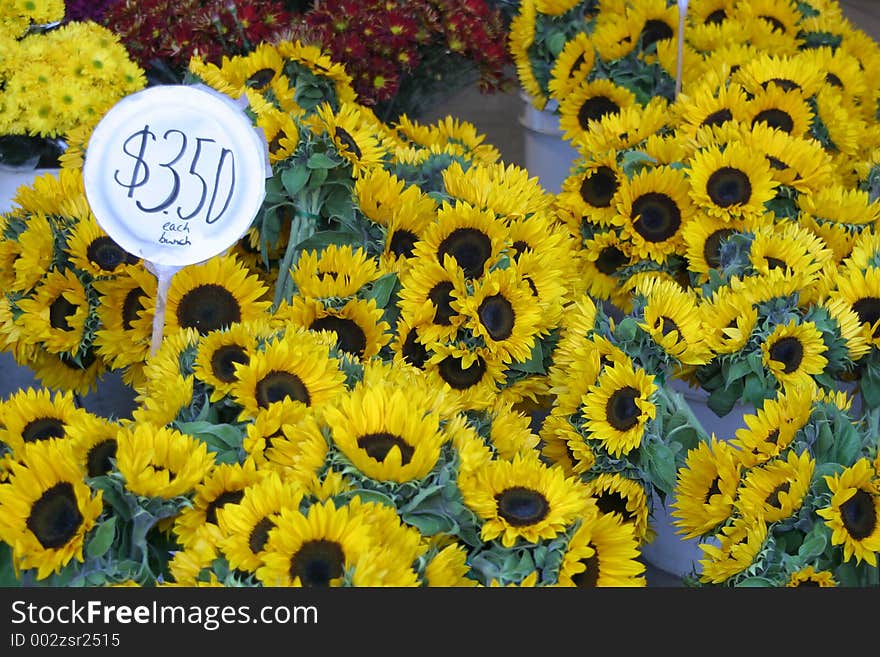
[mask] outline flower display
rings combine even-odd
[[[0,108],[0,164],[31,167],[58,167],[58,157],[64,152],[66,134],[74,129],[94,127],[103,114],[121,98],[144,87],[146,82],[143,70],[134,62],[116,34],[92,21],[64,21],[65,3],[58,1],[39,3],[9,3],[0,14],[0,42],[3,52],[0,62],[0,83],[4,89]]]

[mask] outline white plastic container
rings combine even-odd
[[[563,133],[559,126],[559,116],[555,113],[556,101],[550,100],[544,110],[536,109],[527,94],[521,91],[520,96],[523,102],[523,111],[518,120],[523,128],[525,165],[530,174],[538,177],[541,184],[549,193],[560,193],[564,180],[569,176],[573,165],[579,156],[577,150],[567,141],[563,139]]]

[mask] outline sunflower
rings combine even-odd
[[[542,459],[551,464],[562,469],[566,476],[574,476],[587,471],[595,465],[595,456],[587,443],[572,425],[566,416],[552,409],[542,424],[540,431],[540,451]]]
[[[594,498],[602,515],[613,515],[620,519],[625,525],[632,527],[634,535],[639,544],[648,543],[654,539],[655,531],[650,525],[649,519],[650,511],[648,498],[643,484],[620,473],[601,473],[586,482],[590,495]]]
[[[491,271],[475,282],[473,293],[462,300],[453,300],[451,304],[465,319],[464,326],[485,343],[489,354],[500,359],[503,363],[528,361],[543,323],[539,305],[534,303],[534,298],[528,284],[515,267]]]
[[[470,567],[467,562],[468,554],[466,547],[453,543],[437,549],[435,554],[429,558],[428,562],[425,566],[423,576],[423,585],[430,587],[480,587],[480,582],[470,576]]]
[[[688,271],[697,277],[697,283],[701,284],[709,281],[710,272],[721,269],[721,248],[725,239],[736,233],[744,232],[745,228],[741,219],[726,220],[721,217],[700,213],[695,218],[682,228],[681,235],[684,248],[684,253],[688,263]]]
[[[814,57],[815,65],[825,71],[825,84],[837,88],[843,96],[846,102],[852,106],[863,106],[870,96],[866,73],[862,70],[860,60],[843,48],[833,48],[829,46],[821,46],[810,51],[810,55]]]
[[[259,410],[245,428],[245,434],[242,440],[242,448],[246,455],[246,460],[253,460],[261,470],[267,466],[267,451],[275,446],[276,441],[285,439],[285,428],[295,426],[306,419],[310,414],[308,407],[290,398],[285,398],[279,401]]]
[[[649,0],[636,4],[631,5],[626,8],[627,19],[631,27],[631,33],[638,35],[639,56],[647,61],[652,61],[646,55],[657,51],[665,40],[674,42],[678,31],[678,8],[669,4],[666,0]]]
[[[625,524],[614,514],[600,514],[592,520],[585,520],[572,535],[566,547],[558,574],[557,585],[583,588],[618,587],[643,587],[647,585],[644,575],[646,566],[640,561],[639,543],[633,534],[632,526]]]
[[[869,123],[862,119],[858,110],[847,106],[843,100],[842,94],[834,87],[824,87],[814,96],[815,117],[810,135],[818,140],[828,152],[840,156],[844,162],[849,157],[857,157],[865,141],[869,139]]]
[[[149,381],[145,383],[147,390],[138,395],[138,406],[131,415],[136,422],[150,423],[160,426],[164,426],[177,420],[187,413],[194,403],[195,387],[195,380],[193,376],[183,376],[178,374],[167,377],[160,386],[150,386]]]
[[[224,59],[222,66],[223,77],[240,92],[246,88],[260,92],[267,89],[272,81],[283,76],[284,59],[276,47],[264,42],[259,44],[251,51],[244,55]]]
[[[705,536],[730,519],[734,510],[734,504],[741,475],[741,465],[735,449],[726,441],[720,441],[713,434],[708,442],[701,442],[686,455],[685,465],[677,472],[676,498],[672,503],[673,524],[678,528],[678,533],[689,539]]]
[[[816,463],[806,450],[799,455],[790,450],[786,459],[772,460],[746,472],[735,505],[743,516],[762,517],[767,523],[771,523],[784,520],[795,515],[802,506],[809,489]]]
[[[417,258],[412,267],[401,273],[400,279],[399,304],[401,315],[409,319],[410,323],[418,326],[420,340],[426,347],[437,341],[444,341],[454,337],[467,318],[456,310],[456,300],[465,299],[468,294],[463,272],[448,259],[444,267],[431,259]]]
[[[653,376],[640,368],[623,363],[616,363],[600,372],[595,384],[590,386],[582,401],[586,430],[614,456],[621,456],[640,446],[646,424],[656,417],[656,407],[652,399],[658,389]]]
[[[741,66],[732,76],[732,81],[742,85],[750,94],[757,94],[771,85],[775,85],[785,91],[797,90],[805,98],[815,96],[824,84],[824,73],[812,65],[808,57],[796,55],[778,55],[772,52],[764,51],[756,54],[755,58]]]
[[[595,153],[606,153],[610,150],[621,151],[632,148],[637,148],[653,135],[665,132],[673,126],[674,117],[670,110],[670,103],[665,97],[654,96],[645,105],[637,104],[621,107],[620,112],[605,114],[599,119],[591,120],[590,130],[581,133],[579,141],[574,144],[580,154],[587,159]]]
[[[246,461],[242,464],[236,463],[217,463],[195,487],[192,505],[184,509],[174,518],[172,531],[184,549],[198,541],[206,540],[218,546],[225,536],[219,528],[218,513],[228,505],[234,506],[240,503],[247,488],[258,482],[263,473],[257,470],[254,461]]]
[[[165,317],[165,334],[169,335],[181,329],[193,328],[203,335],[238,322],[244,322],[258,318],[270,307],[270,301],[264,299],[268,290],[256,275],[252,274],[233,256],[217,256],[202,264],[186,266],[173,276],[168,293]]]
[[[563,138],[573,144],[576,148],[580,146],[582,134],[592,129],[593,124],[605,116],[619,113],[621,109],[636,104],[636,95],[627,88],[608,79],[598,78],[596,80],[583,82],[577,87],[571,90],[567,96],[559,100],[559,127],[563,132]]]
[[[358,104],[343,102],[336,111],[330,103],[324,103],[315,110],[318,121],[313,122],[313,129],[320,133],[327,133],[338,154],[351,165],[355,177],[372,167],[380,165],[386,154],[375,128]]]
[[[812,322],[793,320],[787,324],[778,324],[761,345],[762,363],[785,389],[803,386],[812,387],[814,377],[822,374],[828,363],[825,353],[828,349],[821,332]]]
[[[475,355],[468,348],[446,347],[443,352],[438,351],[445,345],[435,345],[437,352],[424,367],[429,388],[451,389],[465,410],[476,410],[488,408],[495,402],[505,380],[505,366],[498,358]]]
[[[561,469],[545,465],[538,458],[518,455],[511,460],[494,460],[470,475],[459,479],[459,487],[466,505],[482,519],[481,537],[485,542],[500,538],[503,547],[512,548],[519,541],[530,543],[556,538],[581,519],[590,520],[598,515],[594,502],[578,479],[565,477]]]
[[[756,159],[753,150],[744,145],[732,142],[723,151],[714,145],[697,152],[688,162],[691,197],[696,206],[710,215],[728,219],[734,217],[760,217],[765,211],[764,204],[773,198],[778,184],[773,178],[769,163],[764,159]]]
[[[671,107],[678,121],[677,132],[682,135],[693,135],[701,127],[722,125],[728,122],[739,122],[745,119],[748,102],[748,96],[743,88],[736,84],[714,84],[712,78],[707,76],[706,80],[685,93],[681,93]]]
[[[834,248],[836,258],[841,261],[849,254],[858,235],[880,219],[880,205],[871,202],[866,191],[858,189],[850,189],[842,185],[831,183],[809,194],[804,194],[798,197],[798,206],[803,224],[815,232]]]
[[[270,164],[274,164],[288,159],[296,151],[300,138],[298,126],[291,112],[270,107],[257,112],[256,126],[263,130],[267,145]]]
[[[823,476],[831,495],[828,506],[817,510],[817,514],[826,520],[826,525],[832,530],[831,545],[842,545],[845,561],[849,562],[854,556],[858,564],[863,561],[876,568],[877,564],[877,552],[880,552],[880,489],[878,489],[877,474],[871,461],[866,458],[862,458],[838,474]]]
[[[833,253],[821,238],[794,222],[786,222],[779,224],[770,224],[754,229],[754,236],[749,251],[749,259],[752,267],[759,275],[766,275],[771,269],[780,269],[788,276],[795,276],[802,281],[801,285],[805,290],[824,277],[826,272],[836,268]]]
[[[791,574],[791,575],[785,587],[837,587],[837,583],[832,572],[825,570],[816,570],[811,564]]]
[[[38,348],[25,363],[32,371],[43,387],[58,390],[64,390],[77,394],[85,395],[96,390],[99,381],[108,371],[107,363],[95,353],[94,349],[90,349],[76,359],[65,353],[55,354]]]
[[[444,202],[437,213],[435,222],[427,227],[423,239],[415,245],[414,256],[433,260],[445,267],[445,257],[450,256],[467,279],[477,279],[496,263],[502,252],[506,231],[503,220],[496,217],[492,210],[481,210],[463,201],[457,201],[453,204]]]
[[[583,246],[584,276],[589,282],[586,292],[597,299],[604,300],[614,300],[622,282],[616,274],[631,263],[630,242],[625,240],[614,230],[598,232],[585,241]]]
[[[393,354],[392,359],[394,363],[405,363],[421,370],[428,361],[431,355],[421,335],[422,327],[431,321],[417,320],[410,317],[405,313],[401,313],[398,318],[390,348]]]
[[[620,11],[600,11],[591,35],[597,57],[604,62],[611,62],[625,58],[636,51],[639,43],[639,31],[641,26],[632,21],[627,20],[626,7],[622,7]]]
[[[355,295],[359,290],[379,277],[380,271],[375,259],[371,258],[363,248],[347,245],[339,246],[331,244],[321,251],[307,251],[301,254],[294,268],[290,273],[300,295],[307,297],[322,298],[338,297],[343,298]]]
[[[19,455],[19,460],[11,464],[11,475],[7,483],[0,485],[0,540],[12,547],[15,572],[36,568],[38,581],[44,579],[53,573],[57,573],[73,559],[83,562],[83,548],[86,536],[103,511],[102,491],[92,492],[83,480],[84,474],[69,441],[50,440],[25,445]]]
[[[368,512],[364,508],[354,511],[348,506],[337,507],[332,501],[311,505],[305,513],[285,505],[275,517],[275,527],[270,530],[262,557],[262,565],[257,568],[256,577],[265,586],[326,587],[343,586],[351,578],[358,579],[358,570],[365,569],[363,586],[383,586],[414,585],[416,577],[409,564],[397,561],[394,546],[382,545],[376,541],[376,529],[368,520]],[[380,564],[387,569],[383,574],[376,566]]]
[[[80,270],[87,272],[97,278],[110,276],[123,266],[136,264],[139,260],[136,256],[131,255],[116,243],[97,223],[91,214],[87,220],[80,220],[70,233],[66,243],[65,251],[70,258],[72,264]]]
[[[705,343],[700,321],[699,298],[695,293],[672,282],[661,279],[654,279],[637,286],[637,293],[645,296],[642,320],[639,324],[663,350],[669,356],[686,365],[702,365],[710,360],[710,352]]]
[[[331,355],[330,347],[320,335],[303,328],[289,328],[284,336],[265,345],[264,350],[253,354],[248,364],[237,366],[238,379],[231,387],[231,397],[242,409],[239,416],[240,422],[254,417],[259,410],[288,398],[308,406],[320,406],[345,390],[345,377],[339,360]]]
[[[571,174],[563,181],[559,197],[559,203],[569,208],[579,223],[585,218],[599,226],[610,226],[616,214],[616,194],[627,179],[617,163],[615,150],[604,153],[597,153],[577,162]]]
[[[256,349],[257,341],[249,324],[234,323],[228,327],[212,331],[200,336],[193,368],[194,376],[211,387],[210,400],[213,404],[229,394],[237,378],[236,367],[241,364],[247,365],[251,355]]]
[[[317,299],[310,299],[297,295],[289,305],[277,312],[276,316],[282,318],[290,325],[304,328],[316,332],[335,332],[335,342],[341,351],[358,360],[367,360],[377,355],[391,340],[390,325],[383,319],[384,313],[382,308],[378,308],[374,299],[351,298],[338,308]]]
[[[32,213],[27,220],[27,227],[13,240],[9,240],[3,247],[11,250],[5,259],[11,259],[4,266],[4,279],[14,275],[13,279],[8,281],[8,286],[11,291],[28,292],[37,285],[50,269],[55,253],[54,247],[55,241],[54,230],[47,217],[40,213]]]
[[[95,345],[98,355],[106,360],[117,370],[146,360],[151,347],[153,315],[156,303],[157,278],[143,267],[125,264],[112,278],[94,281],[92,285],[98,296],[97,313],[101,327],[95,333]]]
[[[465,202],[480,210],[491,210],[511,222],[518,220],[524,222],[533,220],[537,223],[552,221],[551,207],[553,199],[534,176],[530,176],[528,170],[517,165],[500,162],[492,163],[475,162],[469,166],[463,165],[459,160],[455,160],[441,172],[444,190],[450,199]],[[552,234],[544,238],[552,238]]]
[[[67,433],[73,446],[74,453],[81,464],[86,477],[90,478],[107,474],[113,470],[117,446],[116,436],[120,428],[119,422],[88,413],[83,413],[81,418],[67,428]]]
[[[27,444],[42,442],[49,439],[68,439],[71,427],[85,421],[89,413],[83,409],[77,408],[73,393],[68,391],[59,391],[53,392],[44,388],[37,389],[29,388],[16,391],[0,404],[2,412],[2,423],[0,423],[0,442],[5,443],[16,458]]]
[[[748,101],[743,120],[753,127],[764,124],[773,129],[778,130],[793,137],[802,138],[808,137],[814,115],[805,97],[800,91],[795,89],[787,91],[776,85],[770,85],[767,89],[756,92]]]
[[[702,567],[700,582],[718,584],[745,571],[751,566],[763,547],[767,538],[768,528],[764,521],[747,518],[734,518],[731,523],[722,527],[719,533],[715,534],[718,544],[701,543],[700,547],[704,554],[704,558],[699,560]]]
[[[596,55],[592,41],[589,35],[584,32],[578,32],[566,41],[564,47],[557,56],[551,68],[549,80],[547,86],[549,96],[554,99],[562,99],[585,82],[593,69]]]
[[[731,439],[731,445],[739,450],[738,456],[745,467],[751,467],[766,462],[782,453],[792,442],[797,432],[807,424],[812,410],[812,388],[792,388],[785,389],[774,399],[767,399],[754,414],[748,414],[743,417],[744,427],[736,430],[735,438]]]
[[[661,166],[640,171],[621,187],[618,193],[617,208],[618,214],[614,222],[622,230],[622,237],[630,241],[632,256],[639,258],[649,258],[658,262],[662,261],[667,255],[678,252],[682,243],[682,229],[689,221],[693,213],[693,207],[688,195],[689,186],[683,171],[672,167]]]
[[[190,493],[201,483],[214,466],[214,454],[207,452],[207,443],[171,428],[153,425],[143,422],[137,422],[120,429],[117,435],[117,448],[116,457],[118,470],[125,479],[126,488],[136,495],[169,499]]]
[[[372,387],[356,386],[349,394],[342,396],[323,410],[323,419],[330,428],[332,441],[362,475],[376,481],[393,481],[398,483],[423,479],[440,460],[440,449],[449,437],[440,429],[439,416],[431,411],[432,405],[429,389],[409,389],[383,386]]]
[[[634,370],[634,364],[631,357],[618,345],[598,334],[591,334],[571,346],[565,345],[566,351],[560,354],[566,359],[554,360],[549,372],[551,391],[555,398],[554,409],[566,414],[578,413],[585,399],[589,397],[591,387],[597,383],[598,378],[606,369],[618,364],[628,370]]]
[[[818,192],[828,185],[828,181],[834,177],[832,160],[819,142],[809,137],[796,137],[763,123],[758,123],[743,133],[743,141],[755,151],[762,151],[770,164],[773,177],[782,186],[789,187],[806,196]],[[777,194],[783,190],[777,187]]]
[[[16,321],[23,329],[28,343],[39,344],[49,352],[58,354],[65,353],[75,357],[80,350],[86,331],[86,323],[94,312],[84,285],[71,268],[64,271],[54,270],[48,273],[38,286],[32,298],[24,298],[17,302],[22,314]]]
[[[720,293],[702,302],[698,307],[705,343],[713,354],[732,354],[744,348],[758,324],[758,311],[754,304],[747,298],[735,293]]]
[[[280,54],[285,61],[285,68],[290,67],[294,70],[303,69],[323,82],[330,82],[334,87],[337,102],[353,103],[357,96],[352,84],[352,79],[343,64],[333,61],[330,56],[319,47],[314,45],[302,43],[298,40],[294,41],[284,40],[274,44]]]
[[[798,34],[798,24],[803,16],[798,6],[794,0],[754,0],[746,4],[738,3],[735,12],[736,17],[741,19],[753,17],[765,22],[774,30],[793,38]]]

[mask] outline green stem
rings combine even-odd
[[[700,433],[701,439],[708,440],[709,434],[692,410],[682,394],[670,388],[669,385],[673,379],[669,379],[660,388],[660,393],[668,409],[672,410],[671,414],[680,413],[685,416],[689,425]]]
[[[304,211],[298,203],[294,206],[296,210],[292,219],[290,233],[284,256],[279,266],[279,272],[274,295],[274,308],[278,308],[282,301],[291,299],[296,292],[296,287],[290,272],[297,262],[301,253],[301,243],[316,233],[318,213],[320,206],[320,190],[316,190],[311,195],[305,205]],[[302,200],[302,196],[298,196],[297,200]]]

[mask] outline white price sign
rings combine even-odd
[[[156,265],[179,267],[203,261],[231,247],[246,232],[264,200],[268,161],[265,140],[233,100],[204,86],[168,85],[151,87],[122,99],[102,118],[89,140],[83,172],[86,195],[99,225],[125,250]]]
[[[106,113],[90,136],[83,169],[85,193],[99,226],[122,248],[143,260],[159,281],[154,319],[152,349],[154,354],[161,343],[167,294],[174,273],[185,266],[202,262],[232,247],[250,227],[265,198],[265,178],[272,175],[265,135],[255,128],[236,101],[203,85],[165,85],[148,88],[124,98]]]

